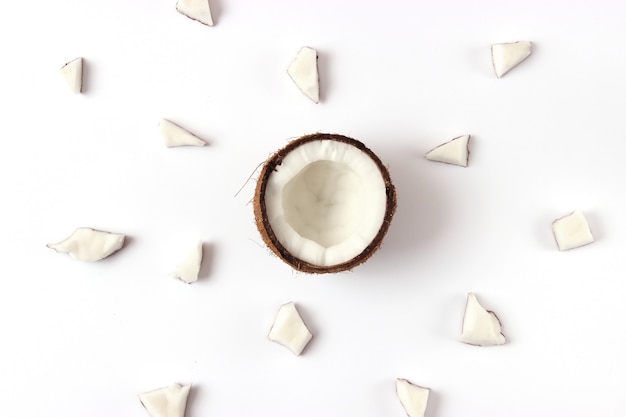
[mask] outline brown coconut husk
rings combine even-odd
[[[350,270],[368,260],[379,248],[388,230],[397,205],[396,191],[387,169],[376,155],[360,141],[338,134],[317,133],[301,137],[292,141],[286,146],[279,150],[268,159],[262,168],[255,192],[253,203],[256,225],[266,245],[280,258],[296,270],[311,274],[334,273]],[[323,141],[328,140],[346,143],[355,147],[365,153],[374,161],[378,168],[385,184],[387,200],[384,220],[376,236],[362,252],[347,262],[329,266],[316,265],[305,261],[293,255],[278,241],[269,222],[266,211],[265,196],[267,181],[270,176],[289,153],[301,145],[314,141]]]

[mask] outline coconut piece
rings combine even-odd
[[[592,243],[594,239],[584,215],[581,211],[575,211],[570,214],[554,221],[552,224],[552,229],[558,246],[561,251],[572,249]]]
[[[302,47],[298,52],[293,60],[288,67],[287,72],[293,81],[301,91],[315,103],[319,103],[319,77],[317,61],[318,57],[317,51],[315,49],[308,47]]]
[[[67,84],[72,92],[78,94],[82,92],[83,78],[83,59],[80,57],[68,62],[61,67],[60,71]]]
[[[194,135],[183,128],[165,119],[161,119],[159,123],[159,129],[167,147],[190,146],[204,146],[208,143]]]
[[[388,172],[377,156],[360,141],[340,135],[319,133],[298,138],[277,152],[265,163],[258,180],[254,200],[254,211],[257,226],[264,241],[273,252],[296,270],[311,273],[332,273],[351,269],[367,260],[379,248],[388,229],[396,207],[396,193]]]
[[[423,417],[427,406],[430,389],[416,385],[405,379],[396,379],[396,393],[405,411],[409,417]]]
[[[189,284],[193,282],[197,281],[202,261],[203,253],[203,246],[202,242],[198,242],[197,244],[188,255],[186,259],[173,271],[172,275],[177,278]]]
[[[505,337],[501,332],[501,324],[498,318],[494,312],[484,309],[478,302],[476,297],[473,293],[469,293],[468,295],[465,313],[463,321],[462,333],[460,341],[468,344],[480,346],[486,346],[501,345],[505,343]]]
[[[493,66],[497,77],[499,78],[518,65],[530,55],[532,51],[532,43],[528,41],[517,41],[519,42],[495,44],[491,47]]]
[[[426,159],[433,161],[441,162],[466,167],[468,166],[469,158],[469,147],[470,135],[464,135],[452,139],[436,147],[425,154]]]
[[[273,324],[268,335],[269,339],[286,347],[296,355],[300,355],[312,338],[312,335],[306,326],[293,302],[289,302],[280,307]]]
[[[140,401],[151,417],[184,417],[188,396],[190,391],[191,385],[186,385],[172,384],[171,386],[162,388],[144,393],[139,394]]]
[[[176,6],[177,11],[191,19],[199,22],[208,26],[213,26],[213,21],[211,13],[209,1],[207,0],[178,0]]]
[[[62,241],[57,243],[50,243],[46,246],[61,253],[67,253],[74,258],[83,261],[92,262],[100,260],[107,257],[122,248],[125,239],[125,235],[91,229],[92,228],[77,228],[69,237]]]

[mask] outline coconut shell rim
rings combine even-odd
[[[361,142],[357,140],[340,134],[314,133],[293,140],[273,154],[264,164],[257,182],[253,203],[255,222],[263,240],[270,250],[285,262],[298,271],[314,274],[335,273],[350,270],[366,261],[379,249],[388,230],[396,208],[397,202],[396,191],[388,171],[376,154]],[[382,223],[376,235],[368,245],[356,256],[345,262],[328,266],[321,266],[303,260],[290,253],[278,240],[273,231],[266,212],[265,195],[268,179],[289,153],[300,146],[310,142],[329,140],[345,143],[355,147],[369,156],[378,168],[385,185],[386,201],[386,208]]]

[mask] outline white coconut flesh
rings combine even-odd
[[[315,49],[308,47],[303,47],[298,52],[296,56],[287,69],[289,75],[301,91],[315,103],[319,103],[320,99],[319,94],[319,78],[317,62],[318,57],[317,52]]]
[[[192,146],[197,146],[201,147],[206,145],[206,142],[174,123],[165,119],[161,119],[159,123],[159,129],[162,136],[167,147]]]
[[[278,343],[286,347],[296,355],[300,355],[312,338],[312,335],[301,317],[294,303],[290,302],[281,306],[278,312],[268,335],[269,339]]]
[[[466,308],[463,321],[462,334],[459,341],[469,344],[480,346],[487,346],[502,345],[507,341],[501,331],[501,325],[499,320],[495,313],[487,310],[480,305],[474,293],[468,293]]]
[[[172,274],[175,277],[189,284],[198,280],[198,278],[202,262],[203,254],[203,245],[201,241],[194,246],[183,262],[176,267]]]
[[[519,42],[496,44],[492,45],[492,60],[495,72],[497,77],[500,78],[527,58],[532,53],[532,43],[528,41],[517,41]]]
[[[178,0],[176,5],[176,9],[182,14],[190,18],[191,19],[196,20],[208,26],[213,26],[213,20],[208,0]]]
[[[67,253],[72,257],[79,260],[89,262],[94,262],[105,258],[122,248],[125,240],[125,235],[119,234],[87,228],[77,228],[69,237],[60,242],[47,244],[47,247],[55,250],[61,253]]]
[[[468,147],[470,138],[470,135],[464,135],[455,138],[445,143],[438,146],[430,151],[425,155],[426,159],[433,161],[446,163],[466,167],[468,166],[469,156],[469,151]]]
[[[73,93],[77,94],[81,93],[82,89],[83,79],[83,61],[81,57],[79,57],[65,64],[60,70],[60,71],[68,86]]]
[[[305,143],[288,153],[267,180],[265,199],[267,218],[277,239],[293,256],[315,265],[326,267],[347,262],[362,252],[376,236],[383,223],[386,210],[387,199],[385,183],[378,167],[370,156],[350,144],[331,140],[318,140]]]
[[[171,386],[140,394],[139,399],[151,417],[184,417],[188,396],[192,385],[186,385],[172,384]]]
[[[555,220],[552,225],[553,232],[559,248],[561,251],[572,249],[592,243],[594,239],[584,214],[580,211],[574,211],[574,212],[562,218]]]
[[[427,388],[416,385],[405,379],[396,379],[396,392],[399,399],[408,416],[411,417],[423,417],[427,407],[430,390]]]

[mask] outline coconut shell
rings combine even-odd
[[[292,141],[288,145],[274,153],[265,163],[261,171],[257,184],[253,203],[256,225],[265,243],[278,257],[298,271],[314,274],[333,273],[350,270],[368,260],[380,247],[389,227],[396,208],[397,201],[396,192],[387,169],[376,155],[360,141],[338,134],[316,133],[301,137]],[[324,141],[330,140],[345,143],[355,147],[369,156],[379,169],[386,191],[386,208],[383,222],[375,237],[361,253],[348,261],[336,265],[322,266],[310,263],[299,258],[290,253],[278,240],[273,231],[266,212],[265,196],[268,179],[289,153],[301,145],[314,141]]]

